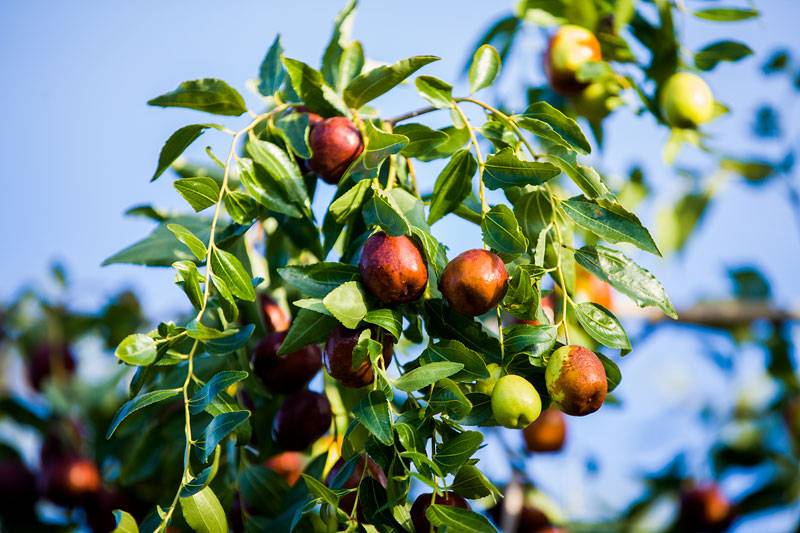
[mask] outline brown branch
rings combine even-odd
[[[398,116],[393,118],[388,119],[385,121],[393,125],[399,122],[432,112],[439,110],[440,109],[432,106],[421,108]]]
[[[656,309],[652,308],[643,309],[632,307],[628,307],[615,310],[616,315],[624,319],[642,319],[651,324],[670,323],[690,324],[709,327],[726,329],[734,327],[747,325],[757,321],[782,322],[800,321],[800,309],[790,310],[775,307],[768,302],[754,301],[728,300],[730,301],[704,302],[698,303],[689,308],[678,311],[678,320],[672,320]]]

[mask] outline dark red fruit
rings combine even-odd
[[[721,532],[728,528],[734,517],[732,505],[716,484],[709,484],[685,491],[681,496],[679,522],[681,531],[689,533],[712,532]]]
[[[351,121],[343,117],[335,117],[321,120],[313,126],[309,135],[309,144],[313,154],[308,165],[327,183],[336,184],[350,165],[361,153],[364,147],[360,132]]]
[[[383,232],[378,232],[367,239],[362,250],[359,267],[363,283],[370,292],[382,302],[389,304],[410,302],[419,299],[425,290],[428,279],[427,269],[424,258],[413,241],[405,236],[390,236]]]
[[[259,295],[259,301],[266,327],[268,332],[280,332],[288,330],[290,325],[290,320],[286,313],[269,295],[263,293]]]
[[[117,509],[123,509],[129,512],[133,512],[131,509],[132,502],[117,492],[103,488],[86,503],[85,507],[87,522],[93,533],[107,533],[114,530],[116,526],[116,522],[113,511]]]
[[[333,488],[346,489],[356,489],[363,478],[371,477],[377,481],[382,487],[386,488],[387,484],[387,478],[382,468],[370,457],[366,454],[362,454],[361,459],[356,465],[349,477],[343,482],[334,487],[333,482],[345,464],[344,460],[340,458],[330,471],[327,478],[327,484]],[[339,507],[347,514],[350,515],[356,502],[356,492],[351,492],[340,499]]]
[[[480,316],[496,306],[504,296],[507,288],[508,275],[503,262],[496,254],[482,249],[473,249],[462,253],[447,264],[439,283],[439,288],[447,302],[456,311],[467,316]]]
[[[325,395],[306,390],[302,390],[287,397],[275,415],[273,422],[272,434],[273,438],[282,449],[289,451],[302,451],[327,432],[332,422],[332,413],[330,403]]]
[[[431,504],[441,505],[455,507],[469,510],[471,508],[468,502],[463,498],[453,492],[445,492],[443,495],[434,497],[433,493],[421,494],[415,501],[410,511],[412,522],[417,533],[423,532],[424,533],[431,531],[431,525],[426,516],[426,512]]]
[[[374,380],[374,373],[369,359],[365,359],[359,366],[353,369],[353,351],[364,328],[353,330],[338,325],[331,333],[324,349],[323,360],[327,371],[330,376],[340,381],[345,387],[358,388],[371,384]],[[388,366],[391,361],[393,345],[391,335],[383,332],[383,353],[384,365]],[[372,338],[377,341],[377,329],[372,328]]]
[[[23,462],[17,459],[9,458],[0,460],[0,515],[7,521],[18,521],[22,522],[33,515],[35,504],[38,498],[36,480],[34,475]]]
[[[73,507],[86,503],[100,491],[102,484],[100,472],[95,462],[88,458],[76,457],[66,457],[43,466],[42,491],[45,498],[56,504],[66,507]]]
[[[564,414],[556,408],[549,408],[541,413],[538,419],[537,419],[523,430],[523,434],[526,444],[527,449],[532,452],[556,452],[563,448],[566,438],[566,423]]]
[[[28,362],[28,378],[32,387],[37,390],[41,390],[42,386],[46,380],[52,377],[62,379],[73,374],[76,366],[75,359],[68,345],[64,344],[57,345],[41,344],[33,349]]]
[[[291,353],[282,356],[278,355],[278,350],[286,336],[287,332],[278,332],[269,334],[257,344],[253,352],[252,361],[254,372],[271,392],[284,394],[294,392],[302,388],[318,373],[322,366],[321,355],[319,347],[315,345],[309,345]]]

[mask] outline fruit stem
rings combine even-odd
[[[206,255],[205,259],[206,269],[203,297],[201,307],[196,316],[195,320],[200,323],[205,313],[210,295],[212,270],[211,255],[216,248],[215,241],[215,233],[225,195],[228,191],[228,185],[232,161],[235,156],[238,142],[242,136],[248,134],[261,122],[268,119],[287,108],[290,104],[282,104],[265,113],[255,116],[247,126],[233,135],[228,155],[224,167],[222,183],[211,223]],[[191,465],[190,460],[193,441],[191,427],[191,415],[189,405],[189,388],[193,378],[194,356],[200,343],[196,339],[187,357],[187,373],[182,388],[182,393],[184,406],[185,430],[184,466],[181,481],[173,499],[158,529],[162,532],[166,531],[173,515],[186,481],[191,475]]]
[[[485,197],[485,191],[483,179],[484,166],[484,162],[477,138],[471,123],[458,105],[454,105],[453,107],[459,115],[465,124],[469,133],[471,140],[471,145],[474,147],[478,164],[479,186],[479,195],[481,203],[482,215],[483,217],[489,211],[488,204]]]

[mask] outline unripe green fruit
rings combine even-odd
[[[532,384],[520,376],[514,375],[506,375],[499,379],[493,389],[491,399],[492,412],[497,423],[503,426],[514,429],[522,429],[537,419],[541,412],[541,398]]]
[[[708,122],[712,117],[714,109],[714,97],[712,91],[703,79],[692,73],[680,72],[670,77],[663,88],[660,99],[661,106],[664,117],[671,126],[682,128],[693,128]]]
[[[584,347],[575,345],[562,346],[550,356],[545,374],[547,389],[553,401],[564,413],[575,416],[584,416],[594,412],[602,406],[607,393],[607,380],[604,366],[598,357],[590,350]]]
[[[494,362],[487,365],[487,369],[489,372],[489,377],[484,379],[478,380],[473,388],[474,392],[483,393],[481,394],[491,395],[494,388],[502,373],[502,367]]]
[[[591,120],[598,121],[606,117],[611,111],[608,100],[611,95],[603,83],[596,82],[591,84],[584,89],[574,98],[573,103],[577,113]]]

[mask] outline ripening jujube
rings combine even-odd
[[[360,132],[353,122],[344,117],[333,117],[316,122],[311,126],[309,136],[309,145],[313,153],[308,166],[326,182],[332,184],[337,184],[352,162],[356,160],[363,150],[364,144]]]
[[[568,24],[561,26],[555,34],[550,38],[545,58],[545,67],[547,76],[551,86],[555,92],[566,95],[575,95],[585,88],[588,84],[578,81],[576,76],[578,71],[583,64],[590,61],[598,61],[602,59],[599,41],[591,31],[582,27]]]
[[[368,357],[353,369],[353,352],[358,343],[360,335],[366,328],[352,330],[338,324],[331,333],[326,343],[323,355],[324,364],[329,375],[347,387],[352,388],[359,388],[371,384],[374,380],[374,370]],[[382,352],[384,366],[388,366],[392,359],[393,344],[391,336],[384,331],[383,335]],[[371,328],[371,338],[376,341],[379,332],[378,328]]]
[[[302,451],[327,432],[332,422],[332,412],[330,403],[324,394],[306,390],[302,390],[286,397],[274,417],[272,431],[273,438],[280,447],[287,451]]]
[[[425,290],[429,278],[425,261],[418,247],[408,236],[390,236],[381,231],[369,237],[363,247],[359,264],[362,281],[369,292],[383,303],[391,304],[411,302],[420,298]]]
[[[552,400],[562,412],[574,416],[585,416],[598,410],[604,402],[607,392],[607,379],[605,369],[602,363],[595,353],[582,346],[570,345],[561,347],[552,353],[548,362],[545,374],[547,388]]]
[[[431,504],[454,507],[468,510],[472,508],[465,499],[454,492],[449,491],[435,496],[431,493],[420,494],[414,502],[411,508],[410,514],[416,532],[429,532],[431,529],[431,525],[426,515],[427,510]]]
[[[481,249],[472,249],[462,253],[449,262],[443,272],[439,282],[439,288],[450,307],[461,314],[469,316],[479,316],[496,307],[507,291],[508,274],[502,259],[494,253]]]
[[[270,333],[257,344],[252,355],[252,362],[254,373],[271,392],[284,394],[293,392],[302,388],[318,373],[322,366],[321,352],[317,345],[308,345],[286,355],[278,355],[278,351],[288,332],[280,332]]]

